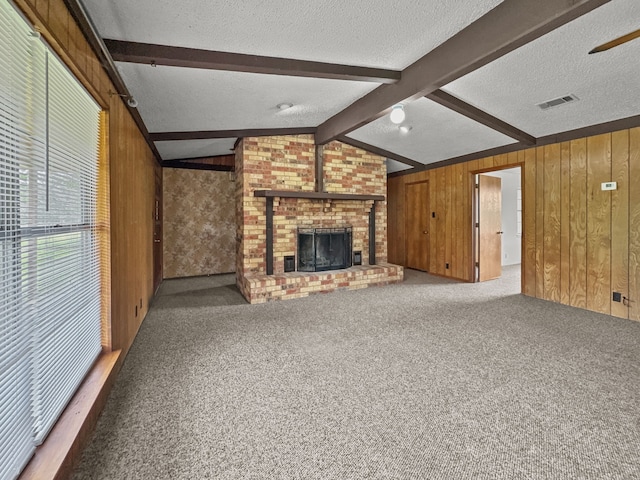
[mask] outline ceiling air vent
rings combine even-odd
[[[578,100],[578,98],[573,94],[557,98],[538,104],[537,105],[540,109],[545,110],[550,109],[548,108],[554,107],[568,103]]]

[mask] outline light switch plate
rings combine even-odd
[[[601,190],[605,191],[610,190],[616,190],[617,188],[617,182],[603,182],[601,185]]]

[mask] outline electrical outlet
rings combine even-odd
[[[603,182],[601,185],[601,190],[606,191],[612,190],[616,190],[617,188],[617,182]]]
[[[621,302],[622,300],[622,296],[620,292],[613,292],[613,301],[616,302]]]
[[[445,265],[446,269],[449,269],[449,263],[446,263]]]

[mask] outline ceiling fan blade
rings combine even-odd
[[[636,38],[640,37],[640,29],[630,33],[598,46],[591,50],[589,54],[599,53],[610,49],[630,41]]]

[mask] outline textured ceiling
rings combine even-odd
[[[84,0],[103,38],[231,52],[385,68],[401,69],[407,66],[501,2],[500,0],[447,0],[407,0],[400,2],[390,2],[386,0],[326,0],[322,1],[270,0],[255,2],[241,1],[175,0]]]
[[[640,0],[614,0],[592,12],[445,86],[444,90],[537,137],[574,129],[640,114],[640,39],[625,44],[603,53],[588,55],[589,50],[600,44],[640,28]],[[540,103],[574,93],[580,100],[543,111],[536,106]]]
[[[411,168],[409,166],[391,159],[387,159],[387,173],[393,173],[407,170]]]
[[[195,158],[223,155],[228,155],[232,153],[236,138],[224,138],[222,139],[186,140],[176,141],[162,141],[154,143],[158,150],[164,160],[169,160]]]
[[[117,67],[129,89],[138,102],[138,109],[150,132],[173,131],[244,129],[251,128],[275,128],[316,126],[378,85],[374,83],[258,74],[175,67],[157,66],[118,62]],[[293,103],[293,108],[282,111],[276,107],[283,102]]]
[[[412,171],[402,160],[419,166],[491,149],[510,148],[520,139],[529,145],[538,138],[615,120],[639,116],[640,38],[597,55],[586,55],[593,47],[640,28],[640,0],[614,0],[442,87],[473,119],[423,97],[406,103],[408,133],[404,134],[384,116],[370,115],[346,136],[389,156],[387,172]],[[380,0],[357,0],[351,1],[267,0],[259,2],[186,0],[179,2],[164,0],[81,0],[102,38],[255,55],[400,70],[416,62],[459,32],[472,25],[497,5],[501,12],[540,10],[523,0],[448,0],[407,1],[392,3]],[[126,87],[138,102],[138,112],[150,133],[317,127],[349,107],[359,99],[383,97],[397,87],[392,84],[377,90],[380,83],[206,69],[119,62],[115,63]],[[163,160],[226,155],[240,132],[234,132],[230,139],[155,142]],[[501,32],[536,15],[511,16],[509,25],[499,24],[471,45],[484,46]],[[573,93],[580,99],[576,102],[542,111],[535,104]],[[470,51],[459,47],[440,59],[455,66],[457,53]],[[294,107],[285,111],[277,108],[280,103],[293,103]],[[348,110],[363,112],[361,100]],[[546,10],[558,4],[545,0]]]
[[[409,133],[402,133],[397,125],[392,124],[386,116],[379,119],[349,134],[351,138],[382,148],[426,164],[516,142],[515,140],[465,117],[429,100],[422,98],[405,106],[406,119],[403,125],[411,127]]]

